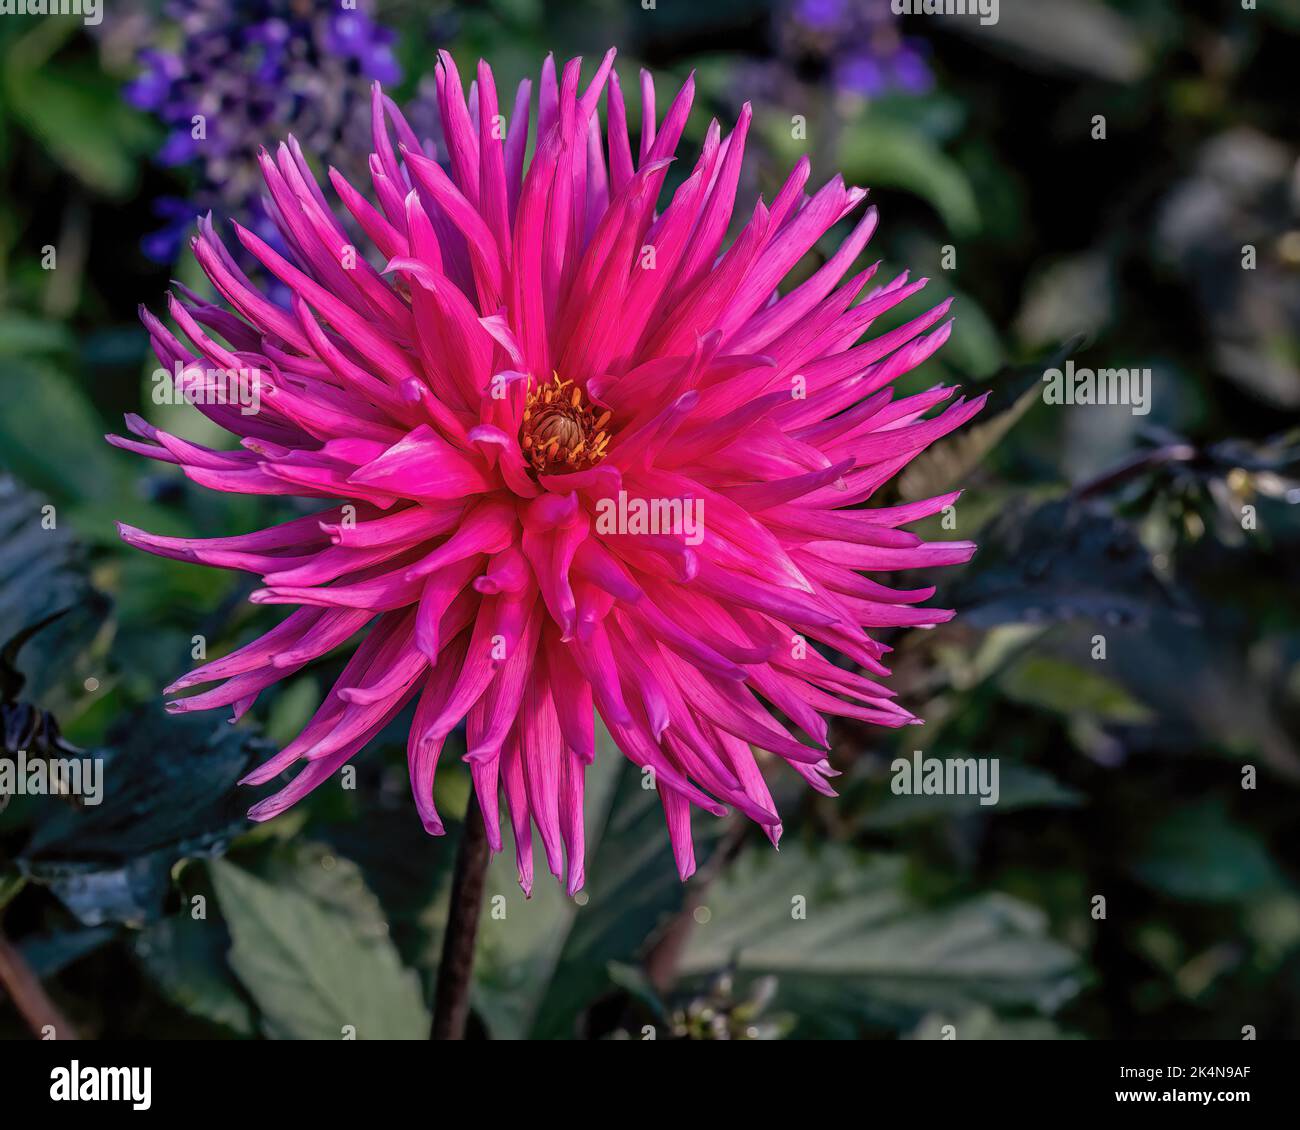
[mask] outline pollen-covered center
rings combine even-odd
[[[604,460],[610,439],[607,429],[611,415],[610,411],[596,410],[585,400],[582,389],[569,380],[562,380],[554,373],[551,382],[532,389],[527,396],[520,437],[521,447],[536,474],[564,473],[589,468]]]

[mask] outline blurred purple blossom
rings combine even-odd
[[[781,53],[797,64],[824,69],[838,93],[870,99],[887,92],[923,93],[933,86],[933,77],[924,58],[924,44],[902,36],[888,0],[791,0],[778,17]]]
[[[353,175],[352,154],[364,153],[370,118],[369,87],[372,80],[393,85],[402,76],[393,52],[394,33],[373,20],[367,0],[357,0],[356,8],[345,8],[336,0],[169,0],[164,9],[180,38],[165,48],[158,39],[138,53],[142,71],[125,89],[127,101],[158,116],[169,129],[156,160],[167,166],[198,164],[199,184],[192,200],[160,199],[155,207],[166,225],[143,241],[145,253],[157,261],[170,262],[197,214],[215,208],[246,213],[260,235],[275,237],[262,209],[258,149],[293,133],[306,152]],[[202,136],[195,138],[195,117],[202,116]]]

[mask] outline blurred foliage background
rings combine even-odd
[[[841,169],[883,212],[869,255],[933,280],[899,317],[955,294],[955,336],[911,383],[992,387],[991,405],[972,427],[910,468],[896,488],[909,498],[964,484],[953,536],[977,538],[982,552],[938,583],[955,623],[897,637],[894,685],[928,725],[899,734],[843,723],[832,732],[842,798],[827,801],[773,768],[787,831],[779,854],[739,823],[699,820],[700,875],[678,884],[655,800],[608,747],[590,781],[588,888],[573,902],[545,881],[525,903],[505,857],[492,863],[473,993],[476,1036],[778,1038],[993,1038],[1300,1037],[1300,747],[1300,480],[1300,174],[1295,89],[1300,2],[1001,0],[999,21],[890,16],[885,0],[661,0],[649,11],[636,0],[380,1],[345,66],[293,50],[358,34],[326,0],[119,3],[92,29],[73,19],[0,19],[0,678],[6,751],[57,756],[66,742],[104,757],[109,788],[100,807],[17,796],[0,813],[1,935],[80,1034],[104,1038],[269,1037],[425,1037],[457,836],[425,838],[407,795],[403,718],[355,762],[355,787],[326,787],[268,826],[250,827],[234,779],[303,723],[340,664],[325,663],[267,694],[243,723],[160,712],[160,688],[189,666],[196,633],[217,655],[265,629],[277,613],[245,603],[251,581],[126,550],[112,522],[201,537],[247,530],[282,516],[271,501],[208,493],[102,442],[127,410],[201,437],[198,413],[154,404],[138,303],[159,309],[171,278],[197,285],[183,236],[195,210],[253,207],[237,151],[298,131],[314,159],[365,161],[349,140],[349,90],[379,72],[419,120],[435,48],[452,49],[463,71],[483,54],[510,85],[556,57],[619,46],[624,80],[645,64],[667,85],[696,70],[700,91],[687,138],[755,103],[748,191],[771,193],[798,154],[809,152],[817,184]],[[892,795],[889,763],[920,745],[928,756],[1000,758],[1001,801]],[[1068,355],[1080,366],[1150,367],[1152,410],[1043,404],[1041,373]],[[241,123],[222,159],[175,144],[176,108],[213,91],[214,120]],[[455,755],[444,757],[437,788],[443,813],[463,812],[469,783]],[[288,28],[288,54],[266,70],[272,35],[236,51],[232,26]],[[0,1036],[29,1035],[22,1010],[0,998]],[[151,51],[178,54],[198,77],[188,89]]]

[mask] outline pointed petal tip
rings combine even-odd
[[[237,782],[241,785],[254,787],[262,785],[280,775],[283,769],[276,767],[272,759],[252,769]]]

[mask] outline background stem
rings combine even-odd
[[[473,792],[471,791],[454,873],[447,924],[436,986],[432,1039],[457,1040],[464,1039],[469,1010],[475,944],[482,902],[489,851],[482,816]]]
[[[0,933],[0,984],[13,1000],[18,1010],[36,1036],[43,1039],[46,1027],[52,1027],[56,1038],[63,1040],[80,1038],[71,1023],[48,995],[20,951]]]
[[[658,993],[665,993],[671,989],[677,978],[679,963],[696,924],[694,915],[697,908],[703,904],[705,895],[713,882],[740,852],[748,833],[748,823],[734,815],[713,853],[688,884],[681,909],[665,926],[647,952],[644,961],[647,978]]]

